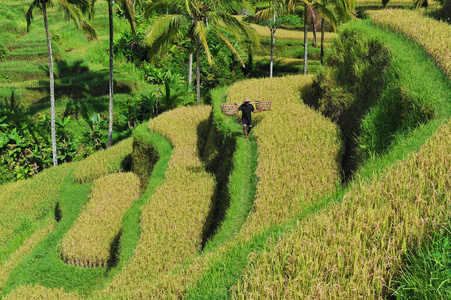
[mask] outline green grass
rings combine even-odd
[[[81,211],[82,207],[88,200],[88,196],[90,192],[91,183],[80,185],[73,182],[70,175],[67,175],[64,181],[61,197],[58,203],[62,214],[62,218],[55,230],[49,235],[34,249],[30,255],[26,258],[17,266],[8,279],[2,292],[3,296],[11,292],[14,288],[23,284],[40,282],[49,287],[68,286],[73,289],[76,287],[81,290],[89,291],[91,287],[99,276],[103,276],[104,270],[98,269],[87,269],[79,268],[67,265],[61,260],[58,244],[64,234],[71,226],[73,222]]]
[[[228,178],[227,189],[227,195],[230,199],[225,218],[216,232],[213,238],[208,241],[204,249],[205,252],[213,251],[219,246],[229,240],[238,233],[242,225],[246,220],[249,213],[255,197],[257,179],[255,172],[257,165],[257,141],[252,137],[247,141],[245,140],[242,128],[236,121],[234,117],[230,117],[223,114],[220,109],[220,104],[226,102],[226,97],[225,92],[227,88],[216,89],[212,92],[213,104],[213,115],[214,125],[222,136],[226,137],[230,137],[236,140],[235,149],[233,153],[232,164],[232,169]]]
[[[423,243],[421,247],[409,252],[404,260],[406,265],[402,267],[402,274],[399,279],[394,282],[394,290],[393,295],[398,299],[423,299],[438,300],[451,299],[451,232],[449,227],[443,226],[438,231],[433,232],[429,240]]]

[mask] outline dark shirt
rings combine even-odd
[[[246,105],[242,104],[238,109],[238,110],[242,111],[242,123],[245,124],[252,124],[252,119],[251,112],[254,111],[254,108],[252,104]]]

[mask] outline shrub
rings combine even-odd
[[[152,173],[153,168],[158,159],[158,152],[155,145],[153,145],[151,132],[149,130],[147,124],[143,124],[137,127],[133,133],[133,145],[132,160],[131,171],[139,177],[141,184],[141,190],[146,190],[148,181]]]

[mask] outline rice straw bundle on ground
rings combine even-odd
[[[415,249],[432,229],[449,218],[449,209],[451,202],[451,122],[442,127],[417,153],[400,162],[397,166],[390,167],[382,178],[372,183],[358,181],[345,196],[342,202],[337,204],[328,211],[322,212],[299,224],[289,233],[280,240],[269,246],[270,250],[252,256],[247,270],[240,282],[234,298],[315,299],[384,299],[393,278],[399,270],[403,257],[409,249]]]
[[[198,141],[198,131],[206,124],[212,107],[183,107],[164,113],[149,122],[149,126],[151,130],[164,136],[171,142],[174,148],[165,175],[165,182],[159,187],[149,203],[143,209],[141,220],[141,234],[134,255],[127,266],[116,276],[106,290],[96,295],[105,298],[127,298],[131,299],[159,297],[151,294],[151,288],[154,281],[159,280],[161,275],[177,266],[185,260],[194,256],[201,248],[202,238],[211,206],[215,183],[213,177],[204,170],[198,155],[197,145]]]
[[[397,33],[403,34],[423,47],[430,56],[442,70],[447,77],[451,79],[451,26],[446,23],[438,21],[428,17],[417,11],[403,10],[383,10],[379,11],[373,11],[369,13],[372,21],[376,25],[384,28],[388,28]]]
[[[312,77],[303,75],[269,79],[256,79],[239,82],[228,89],[228,102],[238,102],[247,97],[251,99],[267,99],[271,101],[271,110],[253,115],[255,128],[253,132],[258,141],[258,160],[257,175],[259,179],[257,186],[257,195],[254,204],[254,209],[243,229],[242,235],[249,237],[264,228],[283,223],[295,217],[311,205],[318,198],[334,191],[336,183],[340,180],[338,162],[341,149],[341,144],[338,133],[338,128],[330,121],[311,109],[301,102],[301,90],[311,84]]]
[[[88,157],[79,163],[73,174],[74,180],[79,183],[84,183],[91,182],[96,179],[112,173],[115,173],[123,171],[125,161],[131,154],[133,150],[133,138],[128,138],[105,150],[98,151]]]
[[[139,179],[134,173],[115,173],[96,180],[93,185],[90,200],[74,224],[64,237],[62,241],[61,252],[64,261],[69,264],[84,267],[107,267],[108,263],[112,260],[111,253],[112,245],[118,237],[122,227],[122,217],[127,210],[131,205],[139,196],[139,190],[140,186]]]

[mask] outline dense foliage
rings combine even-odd
[[[0,184],[11,181],[28,178],[40,172],[46,168],[52,165],[51,146],[50,136],[48,130],[50,123],[50,116],[47,114],[42,114],[36,120],[22,107],[13,93],[9,99],[0,104]],[[97,126],[100,119],[92,120],[92,131],[85,134],[82,139],[75,139],[72,133],[67,127],[70,117],[57,117],[56,118],[57,142],[58,160],[62,162],[68,162],[82,159],[93,152],[104,147],[105,143],[102,140],[102,134]]]

